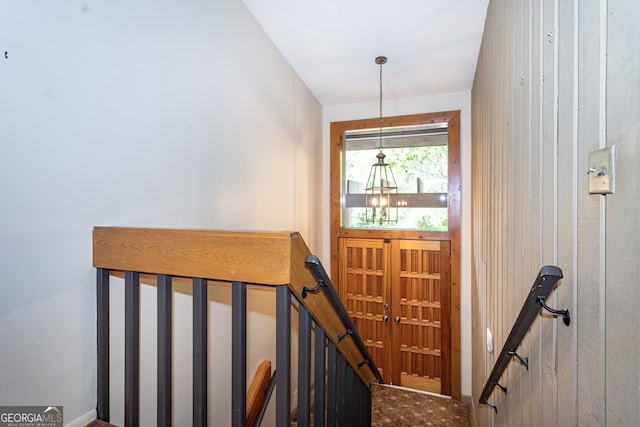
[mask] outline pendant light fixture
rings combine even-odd
[[[365,217],[367,222],[376,223],[381,226],[387,223],[395,223],[398,219],[398,207],[397,184],[390,166],[385,161],[385,155],[382,150],[382,67],[387,61],[387,57],[380,56],[375,59],[375,63],[379,65],[380,71],[380,81],[379,92],[380,96],[379,107],[380,114],[379,135],[379,151],[376,156],[377,162],[372,165],[367,181],[365,193],[365,200],[366,212]]]

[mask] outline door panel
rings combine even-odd
[[[388,327],[385,323],[384,316],[389,315],[389,311],[385,307],[389,300],[388,279],[389,265],[387,243],[380,239],[349,239],[341,239],[340,248],[340,295],[353,322],[378,368],[383,378],[387,381],[385,375],[389,374],[388,362],[390,347],[386,342],[388,338]]]
[[[340,238],[339,270],[340,274],[339,291],[346,308],[381,374],[385,382],[416,389],[450,395],[450,285],[450,245],[448,241],[393,240],[374,239]]]
[[[394,240],[391,244],[391,284],[393,317],[392,364],[393,382],[402,386],[449,395],[450,393],[450,354],[449,251],[449,241],[426,241]]]

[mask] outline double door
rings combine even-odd
[[[447,395],[451,394],[450,278],[450,245],[449,241],[395,240],[348,238],[340,238],[339,261],[339,291],[346,308],[386,383]]]

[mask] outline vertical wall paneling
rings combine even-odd
[[[540,180],[541,184],[541,190],[539,196],[539,203],[541,210],[541,218],[540,239],[542,246],[540,264],[557,264],[557,186],[558,182],[557,173],[558,167],[557,152],[558,148],[557,139],[557,100],[558,46],[563,36],[559,33],[557,19],[557,10],[558,6],[556,1],[543,1],[543,27],[545,38],[543,45],[542,89],[542,127]],[[557,322],[545,322],[543,315],[538,324],[541,330],[540,339],[540,355],[542,404],[541,423],[545,426],[557,425],[557,407],[553,404],[557,397],[556,358],[557,342],[556,338],[557,330]],[[557,293],[553,293],[552,298],[554,305],[557,298]]]
[[[577,381],[579,385],[577,389],[576,404],[580,410],[577,414],[577,425],[599,425],[601,411],[600,404],[603,400],[600,370],[601,358],[601,319],[600,310],[605,307],[600,302],[599,279],[601,267],[599,262],[600,234],[600,220],[599,197],[589,196],[586,180],[577,180],[577,220],[582,229],[577,234],[577,252],[576,277],[578,285],[576,291],[578,312],[574,314],[577,331]],[[577,52],[580,76],[592,76],[592,78],[579,78],[577,91],[578,115],[577,133],[579,169],[585,171],[588,167],[588,153],[599,148],[605,141],[601,130],[604,126],[600,111],[604,109],[601,103],[601,81],[605,78],[601,72],[600,62],[605,47],[601,42],[603,30],[602,3],[586,0],[579,0],[578,27],[579,48]]]
[[[514,173],[513,162],[514,127],[514,96],[507,96],[505,100],[505,108],[503,112],[505,119],[505,130],[502,139],[501,162],[505,167],[499,169],[504,171],[503,181],[505,190],[501,192],[502,216],[505,230],[513,230],[513,218],[512,214],[514,197],[513,188],[513,177]],[[516,319],[512,315],[512,308],[513,290],[510,269],[513,264],[511,256],[513,247],[512,233],[508,233],[505,237],[502,247],[501,265],[499,270],[503,283],[500,287],[503,291],[503,295],[501,299],[502,307],[502,324],[511,324]],[[514,37],[506,38],[506,46],[508,51],[515,52],[515,36],[516,31],[514,19],[514,9],[518,6],[513,3],[508,3],[507,15],[508,23],[508,30]],[[515,56],[506,58],[507,71],[506,76],[506,93],[515,94],[514,80]],[[504,409],[510,418],[514,418],[516,409],[513,403],[513,399],[505,399]],[[512,373],[512,369],[506,369],[503,382],[512,385],[507,388],[512,390],[516,387]],[[507,336],[502,336],[500,343],[504,342]]]
[[[528,205],[530,210],[529,227],[529,242],[530,247],[529,260],[529,277],[533,276],[536,266],[540,264],[541,243],[539,234],[541,227],[540,204],[539,195],[541,191],[540,187],[541,171],[540,149],[542,138],[542,101],[543,67],[542,52],[546,39],[544,34],[542,2],[532,2],[532,45],[531,66],[532,70],[531,79],[532,83],[530,112],[531,118],[531,136],[529,148],[529,160],[530,174],[528,178]],[[530,361],[538,361],[530,364],[529,383],[529,396],[532,402],[526,413],[532,421],[540,417],[542,404],[541,395],[541,375],[539,331],[541,327],[539,322],[532,327],[527,342],[528,346],[525,350]]]
[[[599,391],[600,389],[598,419],[600,425],[605,425],[607,421],[607,411],[606,407],[607,391],[605,382],[606,374],[606,349],[607,319],[606,315],[607,305],[606,273],[607,269],[606,262],[606,218],[605,214],[606,200],[598,196],[599,209],[598,240],[598,263],[600,267],[598,271],[598,299],[599,315],[598,355]],[[608,46],[608,12],[607,7],[608,1],[603,0],[599,1],[599,47],[598,51],[599,81],[599,105],[598,114],[599,128],[598,148],[604,148],[606,144],[607,121],[606,112],[607,61],[606,61]]]
[[[640,189],[638,184],[640,95],[640,28],[634,20],[640,13],[640,4],[627,0],[527,0],[490,2],[472,94],[473,183],[472,208],[472,296],[473,396],[477,400],[538,269],[547,263],[559,266],[565,275],[549,299],[549,306],[571,309],[572,321],[569,327],[543,310],[517,350],[529,360],[529,372],[516,361],[510,363],[500,382],[510,390],[506,395],[496,388],[488,402],[498,405],[498,412],[475,401],[472,414],[478,426],[526,425],[531,426],[578,425],[582,426],[635,425],[640,416],[640,285]],[[614,144],[617,148],[616,193],[605,196],[587,193],[588,153]],[[486,328],[493,330],[494,352],[489,354],[486,347]]]
[[[530,63],[532,36],[531,32],[532,0],[522,1],[521,8],[521,53],[519,57],[521,101],[517,106],[521,117],[519,142],[520,156],[516,159],[520,173],[520,181],[516,186],[519,197],[518,201],[522,208],[519,214],[520,222],[517,227],[520,233],[516,236],[517,246],[517,257],[520,265],[514,276],[515,285],[519,290],[518,297],[515,304],[522,304],[529,290],[529,286],[524,281],[520,282],[520,278],[531,276],[529,268],[530,251],[529,238],[529,223],[530,207],[528,190],[530,173],[529,157],[531,142],[531,122],[530,113],[532,74]],[[529,381],[530,375],[521,375],[521,393],[517,396],[520,401],[527,398],[530,394],[529,387]],[[522,423],[531,419],[530,413],[526,410],[519,409],[516,421]],[[528,353],[528,338],[525,336],[520,351]],[[518,364],[519,369],[525,368]]]
[[[640,417],[639,397],[640,381],[640,328],[640,223],[639,216],[640,196],[638,164],[640,152],[640,125],[637,121],[640,117],[640,31],[637,18],[640,14],[640,7],[637,2],[629,0],[609,0],[607,4],[606,107],[606,147],[616,145],[617,153],[616,194],[599,197],[605,200],[605,238],[606,334],[605,341],[606,425],[635,425]]]
[[[563,272],[566,278],[563,282],[562,292],[557,292],[555,300],[557,306],[566,307],[575,307],[575,293],[576,277],[573,267],[576,263],[576,196],[578,171],[577,170],[577,144],[576,133],[577,115],[574,107],[577,103],[576,85],[578,80],[577,65],[577,0],[558,2],[558,26],[559,30],[558,57],[558,112],[557,117],[558,163],[557,242],[557,264],[563,266]],[[557,402],[564,396],[572,396],[565,400],[556,418],[557,425],[571,425],[575,417],[576,373],[575,369],[576,351],[576,322],[574,321],[568,328],[557,322],[557,349],[558,355],[556,364],[557,374]]]

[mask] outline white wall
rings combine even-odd
[[[111,225],[300,231],[313,252],[321,251],[320,198],[314,191],[321,177],[321,106],[275,48],[240,0],[218,0],[211,2],[188,0],[85,2],[62,0],[57,2],[0,0],[0,53],[8,52],[0,57],[0,225],[0,401],[4,405],[64,405],[65,421],[82,423],[96,404],[95,305],[95,273],[91,265],[91,232],[93,225]]]
[[[461,110],[461,160],[462,198],[461,229],[461,376],[461,389],[463,396],[471,396],[471,317],[470,294],[471,224],[470,220],[471,190],[471,95],[470,91],[452,93],[405,99],[394,101],[384,101],[384,117],[456,110]],[[330,230],[329,216],[330,202],[329,193],[330,153],[330,122],[379,117],[379,102],[373,103],[335,106],[323,106],[323,180],[324,185],[323,196],[323,229]],[[330,236],[326,232],[323,238],[323,257],[327,269],[330,269]]]

